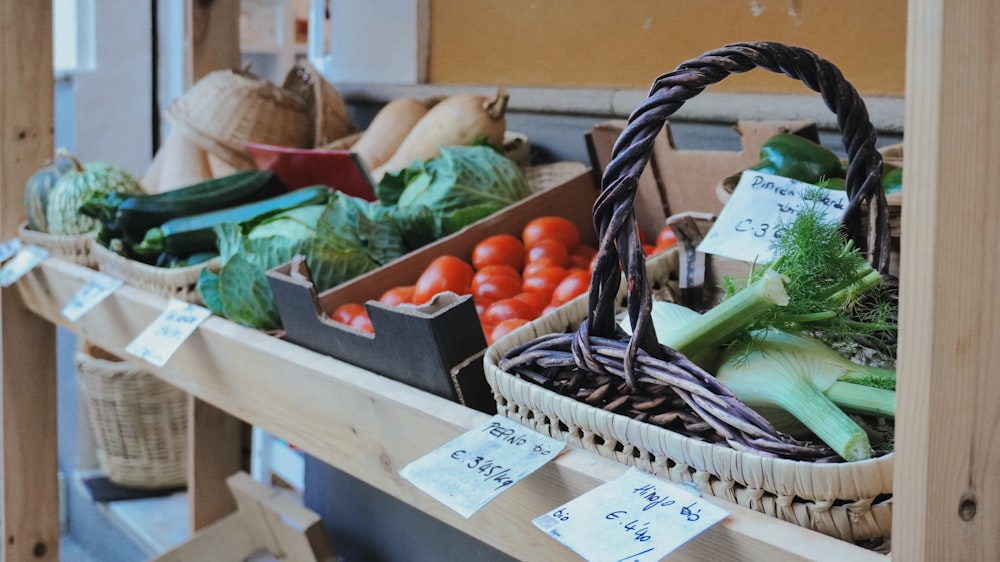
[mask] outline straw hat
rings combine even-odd
[[[205,150],[215,155],[237,169],[254,167],[253,160],[244,147],[244,142],[249,141],[299,148],[309,147],[312,141],[311,134],[312,129],[310,113],[304,101],[295,94],[245,70],[218,70],[205,76],[183,95],[170,104],[166,111],[168,119]]]
[[[312,147],[322,146],[351,134],[356,130],[349,114],[345,101],[333,85],[327,81],[315,67],[305,60],[296,64],[286,75],[283,88],[299,96],[305,103],[312,121]]]

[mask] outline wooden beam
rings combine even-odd
[[[57,561],[59,557],[59,517],[57,477],[56,376],[55,330],[53,326],[27,311],[17,290],[5,289],[0,293],[0,392],[2,396],[2,474],[3,560]],[[24,215],[23,188],[30,175],[52,156],[54,147],[54,92],[52,40],[52,2],[23,2],[16,0],[0,0],[0,238],[6,240],[15,236]]]
[[[189,484],[190,520],[192,531],[196,531],[234,511],[236,505],[225,484],[225,478],[242,468],[242,422],[196,397],[190,401],[189,419],[190,455]],[[192,76],[194,82],[215,70],[240,67],[239,19],[240,11],[240,0],[191,0],[191,46]]]
[[[1000,421],[1000,380],[996,369],[1000,361],[1000,293],[996,289],[1000,266],[996,256],[1000,241],[1000,190],[996,189],[1000,170],[1000,115],[993,100],[1000,85],[1000,7],[992,0],[911,0],[909,5],[905,140],[906,191],[902,219],[900,351],[894,502],[893,557],[902,560],[994,560],[1000,550],[1000,495],[1000,434],[995,430]]]

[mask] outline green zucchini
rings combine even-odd
[[[215,251],[217,247],[214,225],[226,222],[234,223],[245,227],[249,227],[272,215],[307,205],[324,205],[333,191],[324,185],[304,188],[266,199],[238,206],[201,214],[176,218],[165,222],[158,227],[150,228],[141,242],[133,247],[134,251],[141,254],[165,253],[182,256],[200,252]]]
[[[124,234],[127,239],[142,240],[147,230],[174,218],[204,213],[269,198],[287,192],[286,188],[273,172],[264,170],[243,170],[223,177],[210,179],[179,189],[156,194],[131,195],[116,193],[88,200],[80,209],[81,213],[96,218]]]

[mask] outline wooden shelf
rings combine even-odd
[[[281,437],[326,462],[482,541],[519,559],[549,560],[576,559],[576,555],[532,526],[531,519],[623,473],[627,467],[588,452],[572,449],[498,498],[469,520],[457,515],[398,476],[398,469],[487,419],[487,415],[214,316],[201,325],[162,369],[149,368],[158,376],[221,410]],[[60,325],[109,350],[124,355],[124,347],[161,312],[167,299],[126,285],[74,324],[61,317],[60,309],[95,272],[87,268],[52,257],[16,284],[29,310],[48,321]],[[885,560],[884,556],[728,503],[717,502],[733,511],[730,517],[685,547],[675,557],[679,560]]]

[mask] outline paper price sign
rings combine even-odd
[[[19,239],[13,237],[13,239],[0,243],[0,263],[4,262],[14,256],[17,252],[21,250],[22,245]]]
[[[126,352],[159,367],[164,366],[172,355],[197,328],[200,324],[210,316],[211,312],[206,308],[175,299],[171,299],[164,311],[125,348]]]
[[[849,202],[845,191],[820,188],[803,182],[769,174],[745,171],[731,196],[707,234],[696,249],[701,252],[749,262],[769,262],[772,258],[770,246],[780,225],[791,223],[802,209],[816,204],[830,221],[840,221]],[[807,194],[816,194],[814,198],[806,199]]]
[[[63,316],[71,321],[76,321],[123,285],[123,281],[103,273],[96,273],[77,292],[61,310]]]
[[[726,517],[729,513],[676,485],[631,467],[625,474],[596,488],[560,507],[533,520],[534,525],[589,561],[648,562],[660,560],[700,533]]]
[[[28,246],[19,249],[15,255],[0,269],[0,286],[7,287],[11,286],[15,282],[37,266],[49,256],[48,250],[35,246]]]
[[[522,479],[557,456],[566,445],[562,442],[546,437],[498,414],[482,425],[469,431],[428,454],[412,462],[400,471],[401,476],[451,509],[468,518],[490,501]]]

